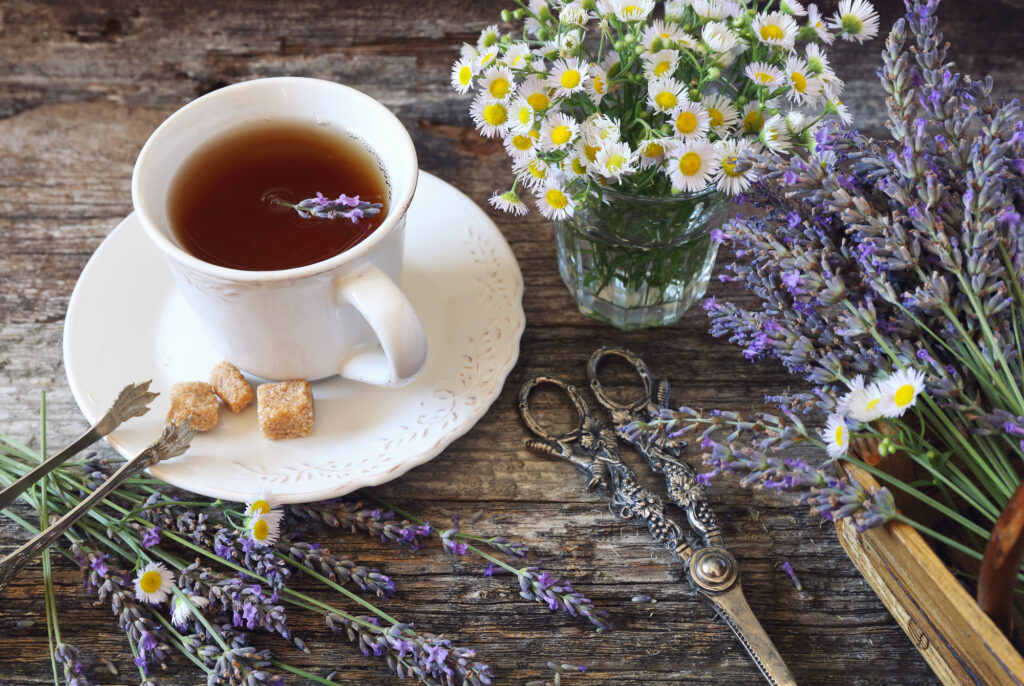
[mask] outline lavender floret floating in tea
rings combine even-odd
[[[781,157],[768,150],[739,163],[759,178],[744,195],[756,211],[732,220],[719,236],[737,258],[722,279],[741,282],[762,301],[756,309],[710,299],[705,304],[714,333],[742,346],[749,360],[773,359],[811,384],[810,392],[789,392],[766,399],[780,408],[782,417],[678,409],[631,428],[633,432],[698,432],[713,472],[737,472],[747,484],[799,493],[800,500],[828,518],[851,517],[863,528],[896,518],[957,552],[979,560],[993,524],[1020,483],[1024,405],[1024,126],[1020,102],[996,100],[991,77],[979,81],[956,72],[937,27],[937,0],[907,2],[907,15],[895,24],[886,42],[879,76],[887,97],[889,140],[874,140],[830,122],[815,129],[813,150],[806,156]],[[940,524],[927,526],[898,512],[888,489],[869,492],[835,474],[834,460],[856,463],[890,488],[912,496],[939,514]],[[908,484],[878,468],[879,460],[905,454],[925,478]],[[825,463],[814,467],[787,454],[798,443],[813,443],[829,453]],[[817,410],[828,415],[823,434],[805,425],[802,417]],[[870,452],[850,447],[871,444]]]
[[[351,197],[342,194],[333,200],[318,192],[315,197],[303,200],[296,204],[288,203],[281,200],[274,200],[274,204],[292,208],[303,218],[308,218],[312,217],[320,219],[331,220],[338,218],[348,218],[354,223],[364,218],[373,216],[379,213],[384,205],[380,203],[373,203],[360,200],[359,195]]]

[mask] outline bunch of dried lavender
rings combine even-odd
[[[907,15],[896,23],[886,41],[879,76],[887,97],[889,140],[874,140],[829,123],[818,128],[812,156],[783,158],[765,152],[749,163],[760,180],[745,197],[758,211],[732,221],[717,235],[737,256],[724,279],[740,281],[762,300],[760,310],[707,300],[712,333],[741,345],[748,359],[774,358],[813,386],[810,392],[768,397],[785,416],[702,413],[684,408],[635,427],[634,431],[700,432],[706,460],[718,471],[738,472],[750,484],[799,492],[801,499],[830,517],[854,516],[861,526],[874,526],[896,517],[977,559],[989,530],[1020,481],[1020,461],[1024,455],[1024,280],[1024,123],[1019,102],[994,99],[991,79],[975,80],[955,72],[937,25],[937,0],[907,0]],[[785,458],[786,450],[804,440],[826,447],[832,457],[855,461],[888,485],[922,500],[967,532],[951,538],[905,518],[893,508],[889,492],[867,493],[836,477],[829,464],[817,467]],[[846,451],[852,438],[872,435],[882,455],[902,450],[930,477],[930,490],[894,478]],[[885,391],[885,377],[903,379],[905,391],[883,415],[871,403],[857,405],[874,390]],[[830,414],[826,436],[808,430],[799,417],[815,409]],[[917,397],[912,409],[897,402]]]

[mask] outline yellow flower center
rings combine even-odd
[[[532,110],[527,107],[521,107],[518,112],[517,117],[519,122],[524,125],[528,124],[532,118]]]
[[[671,63],[668,61],[662,61],[657,64],[654,69],[653,72],[655,76],[659,77],[671,70]]]
[[[529,105],[535,110],[546,110],[549,104],[549,99],[547,95],[541,92],[536,92],[531,94],[526,98]]]
[[[511,86],[510,82],[505,77],[498,77],[490,84],[489,91],[492,96],[496,98],[504,98],[510,92]]]
[[[529,162],[528,168],[530,172],[535,178],[542,179],[546,177],[547,173],[547,169],[538,165],[536,160]]]
[[[765,40],[782,40],[784,37],[784,31],[777,25],[769,24],[761,27],[761,37]]]
[[[636,5],[627,5],[622,8],[622,17],[638,17],[642,15],[642,11],[640,7]]]
[[[696,153],[691,151],[684,154],[680,159],[678,167],[681,173],[685,176],[693,176],[700,170],[702,163],[700,156]]]
[[[867,403],[865,407],[868,410],[874,410],[880,402],[880,398],[875,398]]]
[[[795,90],[800,93],[804,93],[806,89],[807,83],[806,77],[801,72],[793,71],[790,77]]]
[[[755,76],[755,80],[759,81],[763,84],[767,84],[771,83],[775,80],[772,75],[766,72],[756,72],[754,76]]]
[[[894,395],[894,402],[900,407],[904,407],[910,404],[914,397],[915,390],[913,385],[909,384],[904,384],[898,388]]]
[[[738,162],[738,159],[736,155],[731,155],[723,158],[722,165],[723,173],[727,176],[732,177],[736,177],[740,176],[740,173],[736,171],[735,167]]]
[[[715,108],[708,108],[709,119],[711,126],[716,127],[722,125],[724,121],[724,116],[720,110]]]
[[[492,51],[481,56],[480,61],[481,66],[486,66],[496,58],[496,52]]]
[[[600,94],[604,94],[605,90],[605,83],[603,79],[599,76],[595,76],[592,82],[595,93]]]
[[[586,167],[580,158],[577,157],[572,160],[572,170],[578,175],[585,175],[587,170]]]
[[[531,149],[533,145],[532,139],[526,135],[518,134],[513,137],[512,142],[513,147],[521,151],[527,151]]]
[[[597,146],[584,145],[584,152],[587,158],[591,162],[596,162],[596,155],[600,148]]]
[[[528,131],[528,135],[532,138],[536,140],[539,139],[540,133],[539,129],[530,129],[532,130]]]
[[[764,118],[759,110],[753,110],[746,114],[743,121],[743,125],[745,133],[756,133],[760,132],[764,124]]]
[[[252,529],[252,536],[254,540],[262,541],[267,539],[270,531],[269,525],[267,521],[262,519],[259,519],[254,522]]]
[[[506,123],[508,115],[506,108],[502,105],[498,103],[494,103],[485,107],[483,113],[484,120],[491,126],[500,126]]]
[[[546,192],[545,197],[546,201],[552,208],[559,209],[563,209],[568,205],[568,200],[563,192],[556,188],[551,188]]]
[[[643,152],[644,156],[652,158],[659,157],[664,154],[664,148],[661,144],[655,143],[648,143],[645,147]]]
[[[270,512],[271,508],[268,502],[264,499],[259,499],[252,502],[250,509],[251,513],[260,514],[265,514]]]
[[[551,136],[552,142],[556,145],[563,145],[571,140],[572,136],[572,131],[568,126],[562,125],[558,125],[552,129]]]
[[[841,447],[845,445],[846,441],[846,426],[840,425],[835,428],[834,436],[834,440],[835,444]]]
[[[159,590],[162,584],[162,577],[156,570],[151,570],[144,573],[140,579],[139,584],[142,591],[148,594],[152,594]]]
[[[458,79],[461,85],[469,85],[473,75],[472,70],[469,66],[462,66],[458,73]]]
[[[678,104],[678,100],[674,93],[668,91],[664,91],[657,94],[654,99],[656,105],[663,110],[669,110],[673,108]]]
[[[684,134],[689,134],[694,132],[697,127],[698,122],[697,118],[692,112],[684,111],[679,114],[676,119],[676,128],[679,133]]]
[[[563,87],[567,89],[574,89],[581,83],[581,75],[577,70],[569,69],[564,72],[561,76],[560,81]]]
[[[621,154],[616,153],[609,156],[605,163],[605,167],[609,172],[614,172],[622,167],[627,162],[627,158]]]

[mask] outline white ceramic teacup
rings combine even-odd
[[[426,363],[427,339],[414,309],[400,288],[406,215],[416,187],[418,170],[416,153],[408,132],[389,110],[365,94],[337,83],[307,78],[283,77],[249,81],[219,89],[182,107],[158,127],[141,150],[131,179],[134,208],[145,230],[163,254],[184,297],[198,315],[215,348],[224,358],[244,371],[271,380],[322,378],[337,375],[380,386],[399,386],[413,379]],[[187,253],[178,242],[168,220],[168,197],[173,178],[184,161],[213,137],[248,124],[277,119],[302,120],[336,128],[362,142],[377,157],[387,181],[389,199],[386,219],[367,239],[339,254],[312,265],[273,271],[245,271],[214,265]]]

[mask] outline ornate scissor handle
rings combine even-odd
[[[642,417],[644,411],[650,403],[656,399],[656,383],[647,366],[639,356],[626,349],[601,347],[590,356],[587,366],[587,373],[591,389],[600,404],[613,413],[624,412],[631,414],[636,418]],[[629,403],[621,403],[613,399],[606,394],[599,380],[597,371],[602,361],[611,357],[616,357],[622,359],[632,366],[640,378],[643,388],[643,393],[641,397]]]

